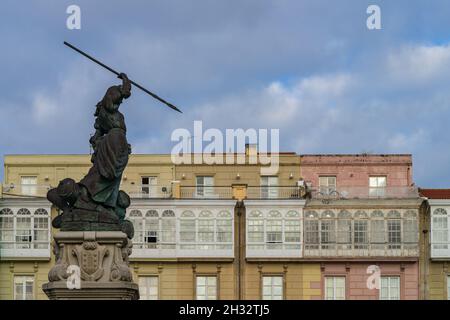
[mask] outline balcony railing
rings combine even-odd
[[[183,199],[233,199],[232,187],[230,186],[180,186],[180,197]]]
[[[304,249],[304,256],[307,257],[382,257],[417,257],[419,253],[418,243],[381,243],[351,244],[329,244],[305,244]]]
[[[52,188],[50,185],[20,184],[16,184],[10,183],[12,184],[2,184],[2,195],[6,197],[6,196],[31,197],[46,197],[47,192]]]
[[[296,186],[249,186],[247,189],[247,198],[250,199],[302,199],[303,195],[302,189]]]
[[[379,187],[375,188],[367,187],[358,187],[351,186],[347,187],[338,187],[334,190],[312,190],[311,195],[312,198],[321,199],[378,199],[401,198],[416,198],[419,196],[417,187]]]
[[[131,198],[172,198],[172,190],[171,186],[151,185],[133,185],[127,188],[126,192],[128,193]]]

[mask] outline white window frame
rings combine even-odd
[[[381,175],[379,176],[370,176],[369,179],[369,197],[384,197],[386,193],[387,183],[387,176],[385,175]]]
[[[431,232],[430,236],[431,254],[431,258],[437,259],[442,258],[450,258],[450,200],[447,207],[444,202],[431,205]],[[438,228],[437,219],[441,219],[444,227]],[[440,233],[442,239],[438,240],[437,238]]]
[[[261,286],[262,290],[261,295],[262,300],[284,300],[284,275],[262,275],[261,280]],[[280,291],[278,293],[274,291]]]
[[[327,300],[346,300],[347,289],[346,286],[346,276],[340,275],[327,275],[325,276],[324,277],[324,299]],[[328,291],[330,282],[332,291],[331,296],[330,296]],[[343,290],[343,296],[338,296],[338,290],[342,290],[341,289]],[[343,287],[338,287],[338,283],[339,284],[343,283]],[[340,283],[337,282],[339,281]]]
[[[261,191],[260,193],[261,199],[277,199],[279,194],[279,187],[278,176],[261,176],[260,179],[260,185]]]
[[[159,300],[159,276],[157,275],[139,275],[138,278],[139,289],[140,295],[140,300]],[[152,293],[152,291],[154,291],[157,293]],[[156,290],[151,290],[154,289]]]
[[[319,178],[319,192],[325,195],[329,195],[337,190],[337,177],[334,175],[320,175]]]
[[[44,203],[43,201],[33,202],[33,207],[28,204],[14,204],[13,206],[10,200],[5,200],[4,206],[0,207],[0,216],[2,218],[13,218],[13,227],[12,231],[13,236],[12,240],[4,241],[0,240],[0,257],[9,258],[43,258],[50,259],[50,252],[51,248],[50,244],[51,240],[51,208],[48,202]],[[36,226],[37,222],[43,218],[47,220],[47,228],[37,228]],[[19,220],[28,219],[28,227],[18,230]],[[47,239],[41,240],[36,240],[37,231],[39,230],[41,237],[44,231]],[[28,237],[30,240],[17,242],[20,237]],[[9,209],[12,214],[5,215],[1,213],[6,211]],[[11,232],[11,229],[5,230]]]
[[[20,177],[21,181],[21,194],[23,195],[32,196],[36,196],[38,191],[37,188],[38,184],[37,183],[37,178],[39,177],[30,175],[28,176],[22,176]]]
[[[381,276],[380,281],[379,300],[400,300],[401,298],[401,277],[399,276]],[[393,284],[398,284],[398,286],[393,287]],[[393,292],[393,291],[398,289],[398,292]],[[387,286],[385,286],[386,280],[387,282]],[[385,293],[384,290],[388,290]]]
[[[246,258],[295,257],[303,257],[303,212],[304,200],[297,200],[303,202],[296,205],[288,204],[289,200],[284,200],[282,205],[280,201],[271,200],[248,200],[246,203]],[[276,225],[281,226],[281,233],[269,229]],[[270,236],[275,234],[276,232],[278,241],[274,242]],[[295,236],[295,229],[298,229],[298,237]],[[255,237],[251,236],[254,232]],[[281,242],[279,237],[281,234]],[[291,221],[296,223],[290,223]]]
[[[35,300],[35,277],[31,275],[14,275],[13,282],[13,295],[14,300]],[[31,299],[27,299],[26,289],[29,282],[31,282],[32,294],[31,292],[32,297]],[[22,297],[18,297],[18,294],[16,290],[16,286],[18,283],[21,284],[22,288]],[[20,282],[18,281],[21,280]]]
[[[158,190],[158,177],[156,176],[141,176],[141,193],[143,198],[154,198],[159,197]],[[145,181],[143,181],[144,179],[148,179],[148,183],[146,184],[142,183]]]
[[[198,175],[197,174],[196,179],[195,198],[214,198],[218,197],[214,194],[214,176],[210,175]]]
[[[196,300],[217,300],[218,298],[218,284],[219,278],[215,275],[196,275],[195,279],[196,283],[195,282],[196,290]],[[210,288],[214,288],[214,294],[209,294],[209,290]],[[199,279],[203,279],[204,281],[204,285],[203,283],[199,283]],[[204,290],[199,290],[203,288],[204,286]],[[201,293],[204,291],[204,294]]]

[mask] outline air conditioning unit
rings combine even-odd
[[[304,187],[305,185],[305,181],[303,180],[298,180],[297,183],[297,187]]]

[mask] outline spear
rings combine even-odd
[[[118,72],[89,55],[76,47],[65,41],[64,40],[64,44],[74,50],[101,66],[113,73],[119,76],[119,72]],[[182,113],[182,111],[180,110],[174,105],[166,101],[157,95],[151,92],[137,83],[131,80],[130,79],[130,83],[148,94],[154,98],[158,100],[174,110],[179,112]]]

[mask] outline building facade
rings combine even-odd
[[[139,284],[141,299],[420,299],[419,268],[419,219],[422,200],[412,184],[412,163],[410,155],[366,155],[300,156],[294,153],[280,153],[278,174],[266,175],[261,173],[262,165],[252,163],[247,152],[244,163],[215,165],[199,164],[174,165],[169,155],[132,155],[123,176],[121,188],[132,196],[132,203],[126,214],[135,227],[131,265],[135,282]],[[0,205],[0,299],[47,299],[41,288],[54,261],[51,246],[52,229],[51,221],[58,213],[45,198],[46,191],[67,176],[79,181],[91,166],[89,155],[39,155],[17,156],[5,156],[4,180]],[[381,276],[374,282],[369,279],[372,275]]]

